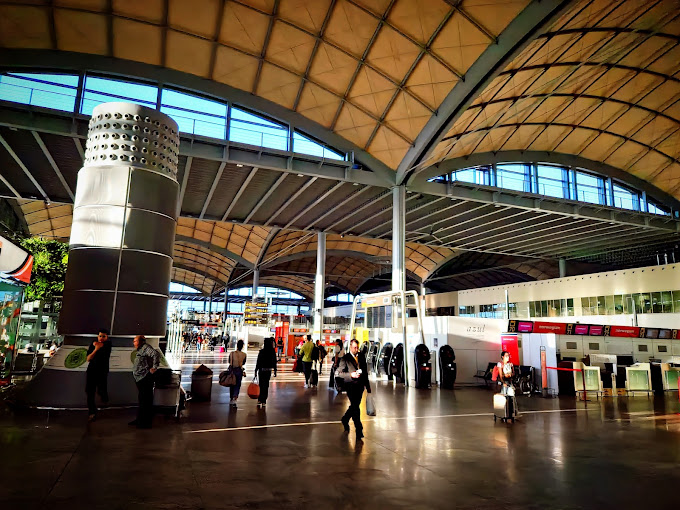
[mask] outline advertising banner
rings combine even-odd
[[[501,347],[503,351],[507,351],[510,355],[510,362],[516,366],[520,366],[520,362],[518,346],[518,335],[513,333],[502,333],[501,336]]]
[[[562,334],[566,334],[567,324],[562,323],[544,322],[535,322],[533,325],[533,333],[545,333]]]

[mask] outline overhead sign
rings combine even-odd
[[[572,335],[585,336],[599,336],[633,338],[662,339],[679,339],[678,329],[646,328],[642,327],[586,324],[574,323],[540,322],[511,320],[508,323],[508,332],[529,333],[548,333]]]
[[[362,299],[361,304],[361,308],[366,308],[378,306],[387,306],[391,304],[391,296],[374,297],[366,297]]]

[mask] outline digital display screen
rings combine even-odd
[[[587,335],[589,330],[589,326],[587,325],[578,324],[574,325],[574,334],[579,335]]]
[[[659,331],[658,338],[661,339],[671,339],[672,337],[672,330],[668,329],[660,329]]]
[[[657,339],[659,336],[659,329],[655,329],[649,328],[645,330],[645,338],[650,339]]]
[[[590,326],[589,330],[589,334],[592,336],[602,336],[604,327],[600,325],[595,326],[594,324],[594,326]]]
[[[531,333],[533,329],[533,322],[519,322],[518,325],[518,331],[520,332],[527,333]]]

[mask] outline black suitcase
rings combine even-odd
[[[310,384],[313,386],[318,386],[318,381],[319,377],[318,376],[318,372],[316,369],[312,369],[310,377]]]

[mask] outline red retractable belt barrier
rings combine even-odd
[[[552,369],[558,371],[581,372],[582,376],[582,380],[585,406],[587,407],[587,395],[585,379],[585,373],[583,369],[566,368],[558,367],[554,367],[546,366],[546,369]],[[679,379],[679,389],[680,387],[680,377]]]

